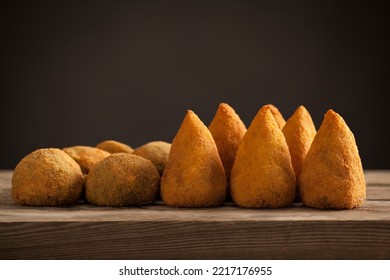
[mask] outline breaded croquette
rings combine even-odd
[[[59,149],[51,148],[37,150],[29,154],[22,159],[15,168],[12,179],[12,197],[18,204],[33,206],[55,206],[71,204],[76,202],[80,195],[84,181],[84,177],[78,164],[67,154]]]
[[[157,194],[160,177],[156,168],[149,160],[132,154],[124,153],[115,153],[104,159],[91,169],[87,177],[86,184],[86,198],[89,203],[104,206],[130,206],[144,204],[153,202]]]
[[[132,153],[133,151],[133,150],[130,146],[120,142],[113,140],[108,140],[101,142],[95,146],[95,147],[110,153]]]
[[[300,190],[300,197],[305,205],[311,207],[327,209],[350,209],[358,207],[364,203],[366,196],[366,185],[361,161],[353,133],[352,133],[342,117],[331,109],[328,110],[320,127],[304,160],[301,173],[299,178]]]
[[[84,174],[88,174],[90,169],[103,159],[110,155],[110,153],[106,151],[94,147],[86,146],[75,146],[71,147],[63,148],[63,151],[67,153],[70,156],[80,165],[81,169]]]
[[[223,203],[227,193],[227,184],[225,172],[213,137],[208,129],[193,111],[188,110],[179,130],[176,135],[172,143],[170,154],[162,177],[160,193],[163,200],[168,206],[183,207],[204,207],[217,206]]]
[[[311,117],[309,113],[304,106],[299,106],[291,117],[287,121],[285,125],[282,130],[285,137],[288,145],[292,163],[295,173],[296,178],[298,179],[300,175],[304,159],[307,153],[316,134],[316,129]],[[300,201],[299,194],[299,184],[297,184],[296,201]]]
[[[225,170],[226,176],[229,182],[230,175],[239,145],[246,131],[245,125],[237,114],[232,107],[225,103],[221,103],[212,121],[209,126],[209,129],[214,139],[218,149],[219,154]]]
[[[160,175],[162,175],[166,165],[166,163],[168,160],[169,155],[171,146],[171,144],[163,141],[154,141],[147,143],[135,149],[134,150],[133,154],[143,157],[150,160],[156,167],[159,172]]]
[[[240,144],[232,170],[230,183],[231,195],[234,202],[241,207],[254,208],[270,208],[285,207],[291,204],[295,197],[296,181],[287,144],[283,134],[271,112],[271,107],[266,105],[261,108],[252,122]]]

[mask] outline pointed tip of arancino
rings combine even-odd
[[[229,114],[235,113],[235,111],[229,104],[225,103],[220,103],[218,108],[218,112],[221,113],[228,115]]]
[[[266,106],[270,108],[271,112],[274,114],[280,114],[281,116],[281,113],[279,109],[273,104],[270,103],[265,105],[262,107],[266,107]]]
[[[294,113],[294,115],[300,116],[305,115],[310,115],[308,111],[305,106],[301,105],[299,106],[298,106]]]
[[[260,114],[264,116],[266,115],[270,116],[274,117],[273,118],[276,122],[277,124],[277,121],[275,117],[274,116],[272,105],[273,107],[273,105],[268,104],[263,106],[262,107],[259,111]]]
[[[263,106],[268,106],[279,127],[281,129],[283,128],[286,122],[286,121],[282,114],[276,106],[270,103],[266,105]]]
[[[336,127],[342,128],[350,131],[350,129],[343,117],[332,109],[329,109],[325,114],[324,116],[323,123],[330,125],[331,124]]]
[[[274,105],[270,103],[263,106],[263,107],[267,106],[272,110],[279,111],[277,107]]]
[[[276,127],[279,127],[279,125],[277,121],[274,117],[272,113],[272,110],[269,105],[265,105],[261,107],[253,120],[251,125],[252,127],[252,124],[260,125],[264,125],[269,126],[267,125],[272,124]]]
[[[340,115],[333,110],[333,109],[328,109],[326,113],[325,112],[325,117],[333,116]]]
[[[199,118],[194,111],[193,111],[189,109],[190,110],[187,110],[185,117],[185,119],[193,120],[195,119],[199,119]]]
[[[259,118],[260,116],[264,116],[269,113],[272,115],[271,109],[269,105],[265,105],[261,107],[255,117],[255,119]]]
[[[344,122],[344,121],[340,114],[339,114],[333,110],[332,109],[328,109],[324,116],[324,122],[325,120],[334,121],[340,121]]]
[[[187,112],[184,119],[182,123],[182,125],[185,124],[185,126],[189,125],[197,127],[204,125],[203,123],[195,112],[191,110],[187,110]]]
[[[219,105],[219,107],[223,107],[222,108],[226,107],[230,107],[229,104],[225,103],[226,102],[221,102]]]

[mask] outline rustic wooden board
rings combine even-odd
[[[14,223],[2,224],[0,245],[2,258],[45,259],[203,259],[388,259],[390,248],[389,234],[390,230],[390,223],[381,221],[349,222],[326,222],[316,223],[305,221],[263,221],[255,222],[237,221],[228,223],[224,222],[166,221],[143,222],[139,221],[130,221],[126,222],[82,222]]]
[[[390,199],[390,186],[385,186],[383,185],[379,186],[375,185],[373,186],[368,186],[367,191],[367,200],[380,200],[389,201]]]
[[[366,170],[365,173],[365,177],[367,185],[384,185],[389,186],[390,184],[390,174],[389,170]]]
[[[65,207],[28,207],[15,204],[10,197],[12,171],[0,171],[0,259],[7,259],[390,259],[390,171],[366,171],[367,191],[367,201],[360,209],[337,211],[319,210],[305,207],[298,203],[286,208],[278,209],[242,209],[231,203],[225,203],[222,207],[199,209],[180,209],[167,207],[160,202],[150,206],[117,208],[105,207],[98,207],[82,203]]]

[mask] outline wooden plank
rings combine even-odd
[[[220,207],[192,209],[188,208],[177,208],[167,207],[163,205],[154,205],[139,207],[123,207],[119,208],[107,207],[101,207],[84,204],[62,207],[29,207],[17,205],[7,206],[1,205],[0,208],[1,217],[0,222],[6,223],[17,222],[92,222],[108,222],[112,221],[119,222],[153,222],[157,221],[168,222],[183,222],[187,221],[196,222],[232,222],[241,221],[245,222],[264,221],[374,221],[379,220],[386,221],[390,221],[390,201],[367,201],[362,207],[351,210],[322,210],[305,207],[300,204],[295,204],[290,207],[275,209],[250,209],[240,208],[232,204]]]
[[[390,187],[390,170],[366,170],[364,171],[365,175],[365,178],[367,185],[389,185]]]
[[[7,205],[12,204],[14,203],[11,197],[11,187],[12,171],[10,170],[0,170],[0,205]]]
[[[379,185],[372,185],[367,187],[367,200],[385,200],[390,201],[390,186]]]
[[[171,221],[139,222],[129,221],[125,222],[101,222],[27,223],[3,223],[0,228],[0,258],[5,259],[164,259],[390,259],[390,221],[351,222],[339,221],[324,221],[320,223],[315,223],[303,221],[256,221],[252,222],[240,221],[230,222],[228,228],[226,222],[203,222],[185,221],[179,222]]]
[[[6,188],[10,188],[11,186],[11,180],[13,172],[12,170],[0,170],[0,189]]]

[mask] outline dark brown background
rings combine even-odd
[[[389,112],[385,97],[389,92],[389,44],[385,41],[389,35],[388,20],[389,4],[377,3],[348,5],[339,1],[321,3],[314,1],[283,3],[275,1],[181,1],[174,2],[126,1],[84,1],[80,3],[64,1],[31,2],[15,2],[1,6],[1,111],[1,145],[0,168],[13,168],[22,157],[35,149],[43,147],[61,147],[81,144],[92,145],[107,139],[115,139],[129,144],[134,147],[153,140],[171,141],[180,125],[187,109],[193,109],[208,126],[220,102],[226,102],[233,106],[248,126],[260,107],[267,103],[276,104],[287,119],[301,103],[309,110],[318,128],[327,109],[332,108],[343,116],[355,135],[365,168],[390,168],[388,140],[385,135],[388,128]]]

